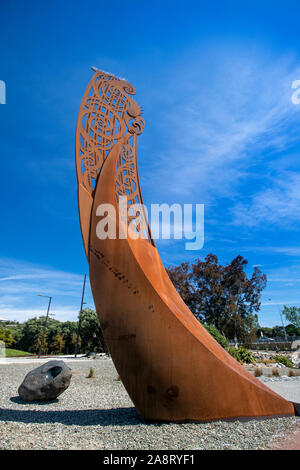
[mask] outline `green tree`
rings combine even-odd
[[[289,307],[288,307],[284,305],[282,312],[282,313],[285,317],[287,321],[294,325],[298,328],[300,328],[300,307],[293,306]]]
[[[285,328],[286,331],[289,336],[294,337],[300,336],[300,327],[297,328],[296,326],[292,324],[288,324]]]
[[[52,318],[48,318],[44,344],[42,349],[43,353],[52,354],[73,354],[75,350],[76,340],[78,327],[78,323],[69,321],[61,322]],[[90,309],[84,309],[80,315],[81,324],[79,342],[79,352],[88,352],[94,350],[107,352],[107,350],[103,337],[96,312]],[[28,320],[22,325],[16,325],[12,330],[15,343],[15,348],[33,353],[38,353],[45,321],[45,316],[32,318]]]
[[[15,344],[15,348],[21,339],[22,335],[22,326],[19,324],[17,324],[11,329]]]
[[[261,292],[266,284],[266,276],[256,267],[249,279],[245,271],[248,262],[240,255],[233,259],[231,263],[223,266],[219,263],[216,255],[210,254],[205,257],[204,261],[197,259],[194,264],[184,263],[175,267],[171,267],[167,269],[170,278],[185,302],[197,318],[201,321],[214,326],[228,338],[232,338],[236,335],[239,341],[249,342],[256,337],[256,332],[259,327],[257,313],[260,307]]]
[[[21,336],[19,340],[16,345],[16,348],[22,350],[34,353],[38,353],[38,344],[40,344],[41,340],[42,331],[45,323],[45,315],[38,318],[34,317],[23,323]],[[46,335],[48,344],[52,342],[54,337],[57,333],[59,331],[60,323],[59,321],[49,317],[48,319],[47,326]],[[43,347],[43,352],[47,352],[46,351]],[[49,353],[51,352],[49,349]]]
[[[6,328],[1,328],[0,331],[0,341],[4,342],[6,348],[10,348],[14,343],[15,342],[11,330]]]
[[[37,354],[39,353],[40,347],[42,340],[42,332],[40,332],[40,333],[36,338],[34,342],[30,348],[31,348],[31,350],[30,352]],[[49,349],[48,346],[47,336],[45,333],[43,340],[42,350],[42,354],[47,354]]]
[[[72,354],[75,352],[76,338],[77,336],[78,322],[76,322],[66,321],[61,324],[61,333],[63,338],[65,342],[64,348],[63,350],[65,354]],[[79,343],[79,349],[80,351],[81,344],[80,345]],[[80,338],[80,343],[82,342]]]
[[[263,336],[269,338],[273,338],[275,336],[274,333],[273,328],[263,327],[259,327],[259,329],[257,331],[257,336],[259,339],[262,335],[263,333]]]
[[[284,337],[285,335],[284,336],[284,331],[283,326],[277,325],[276,325],[272,328],[273,336],[272,336],[273,338],[278,337]]]
[[[89,352],[93,351],[98,352],[107,352],[107,350],[97,314],[95,311],[89,308],[85,308],[80,312],[79,317],[79,332],[81,339],[81,352]]]
[[[65,345],[65,342],[61,334],[62,333],[57,333],[54,337],[52,341],[49,346],[49,351],[50,349],[51,353],[58,354],[62,353]]]

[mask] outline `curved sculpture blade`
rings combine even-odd
[[[142,203],[136,160],[137,136],[142,132],[144,124],[140,108],[131,97],[136,92],[130,84],[111,75],[97,71],[91,80],[84,95],[78,117],[76,140],[76,157],[78,184],[79,214],[84,245],[89,262],[91,287],[102,330],[116,368],[133,402],[144,419],[170,421],[199,421],[228,418],[283,415],[294,415],[294,406],[260,382],[222,348],[192,314],[179,295],[168,277],[153,241],[145,214],[143,224],[138,224],[130,214],[130,208],[137,202]],[[115,208],[117,232],[135,231],[142,235],[136,238],[99,239],[96,233],[98,221],[97,208],[102,204],[110,204]],[[118,209],[119,196],[128,196],[128,227]]]

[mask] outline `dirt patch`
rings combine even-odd
[[[272,450],[300,450],[300,419],[296,425],[291,429],[274,444],[269,448]]]

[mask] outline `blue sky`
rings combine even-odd
[[[300,159],[300,106],[292,103],[292,82],[300,79],[300,42],[299,23],[300,5],[297,1],[259,2],[217,1],[213,2],[168,0],[143,2],[131,2],[73,1],[6,0],[0,4],[0,79],[6,83],[8,104],[0,105],[1,185],[0,317],[21,320],[45,313],[47,301],[36,294],[53,295],[52,311],[59,320],[76,319],[80,303],[83,275],[88,269],[84,254],[78,220],[74,158],[75,127],[79,105],[86,86],[92,75],[91,65],[127,78],[137,89],[136,100],[144,107],[145,129],[139,140],[138,162],[144,203],[205,203],[205,245],[199,252],[184,250],[184,241],[162,240],[157,243],[163,262],[169,265],[215,253],[224,264],[240,254],[249,261],[249,275],[256,264],[268,276],[268,285],[263,295],[259,321],[264,326],[280,324],[279,307],[284,304],[299,305],[300,269]],[[94,306],[88,285],[86,300],[88,306]]]

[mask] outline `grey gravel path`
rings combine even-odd
[[[265,420],[258,420],[188,424],[145,424],[138,415],[122,384],[117,378],[117,373],[110,359],[103,358],[89,361],[83,360],[70,364],[74,374],[69,389],[61,395],[57,401],[43,404],[33,403],[22,403],[17,396],[17,389],[27,372],[39,364],[18,364],[0,365],[0,449],[104,449],[115,450],[119,449],[174,450],[207,449],[266,449],[285,432],[300,424],[298,418],[276,418]],[[86,378],[91,366],[95,369],[95,379]],[[287,382],[300,385],[299,379]]]
[[[271,378],[263,378],[262,380],[268,387],[288,400],[293,402],[300,403],[300,376],[296,377],[291,377]]]

